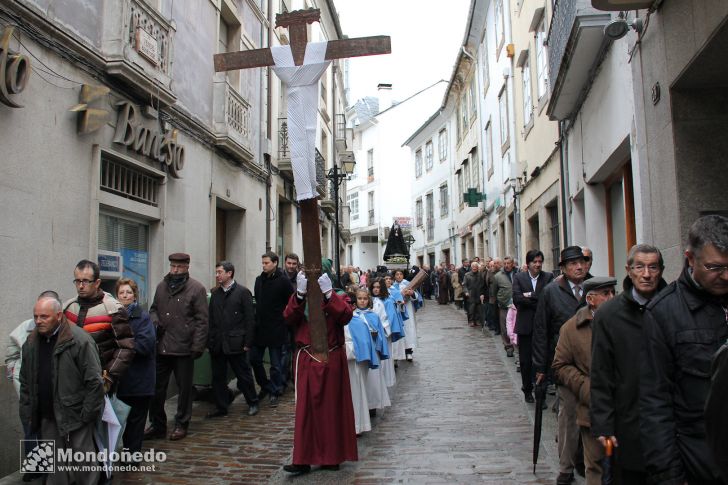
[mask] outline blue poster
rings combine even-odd
[[[123,277],[132,279],[136,282],[139,289],[139,304],[144,308],[148,308],[148,252],[144,251],[122,248],[121,252],[123,260]]]

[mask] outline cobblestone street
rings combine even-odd
[[[452,306],[440,306],[434,301],[427,301],[425,307],[417,313],[419,341],[413,363],[400,362],[391,406],[373,420],[373,429],[358,440],[360,462],[343,464],[339,472],[319,471],[297,477],[287,475],[280,467],[290,461],[293,426],[293,393],[287,393],[275,409],[264,402],[255,418],[244,415],[247,408],[242,397],[238,397],[225,418],[206,420],[203,416],[212,408],[208,402],[195,402],[189,436],[181,441],[156,440],[144,443],[166,453],[168,458],[152,473],[119,473],[114,482],[122,484],[171,483],[175,484],[224,483],[343,483],[366,484],[401,483],[490,483],[494,484],[553,483],[558,470],[554,439],[555,415],[550,409],[544,410],[544,430],[537,474],[533,475],[531,462],[533,406],[524,403],[513,359],[505,356],[500,340],[468,327],[463,313]],[[15,474],[0,483],[20,483],[19,475]],[[168,415],[172,415],[176,400],[168,401]],[[549,408],[554,398],[549,396]]]

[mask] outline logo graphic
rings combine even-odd
[[[54,440],[20,440],[21,451],[20,456],[23,457],[26,443],[28,442],[36,444],[30,452],[21,459],[20,473],[55,473],[55,444]]]

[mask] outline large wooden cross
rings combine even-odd
[[[304,268],[308,281],[307,299],[308,307],[308,319],[310,324],[312,353],[320,360],[327,361],[328,354],[327,328],[321,305],[322,296],[317,280],[321,273],[321,248],[319,220],[319,207],[316,197],[300,201],[304,260]],[[320,21],[320,9],[309,9],[276,15],[276,27],[287,27],[289,31],[291,51],[295,66],[303,66],[307,42],[307,24]],[[325,56],[326,60],[391,53],[391,39],[387,36],[372,36],[359,38],[328,41]],[[272,52],[269,48],[251,50],[214,55],[214,66],[216,72],[259,67],[271,66],[275,64]]]

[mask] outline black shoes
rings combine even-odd
[[[274,407],[278,405],[279,401],[279,396],[275,395],[270,395],[269,400],[269,405]]]
[[[513,348],[508,348],[506,349],[507,357],[514,357],[514,352]]]
[[[573,473],[559,473],[556,482],[557,485],[569,485],[574,481],[574,477]]]
[[[285,472],[296,474],[301,474],[310,472],[312,466],[308,465],[304,465],[288,464],[290,465],[285,465],[283,468]]]
[[[525,402],[528,403],[534,403],[535,401],[534,397],[533,396],[531,392],[525,394]]]
[[[247,416],[253,416],[257,415],[259,411],[259,407],[257,403],[249,406],[247,414],[249,415]]]
[[[227,416],[227,411],[217,409],[214,411],[208,412],[206,415],[206,419],[210,419],[215,418]]]
[[[146,440],[162,439],[166,438],[166,430],[159,430],[151,426],[146,428],[144,432],[143,439]]]

